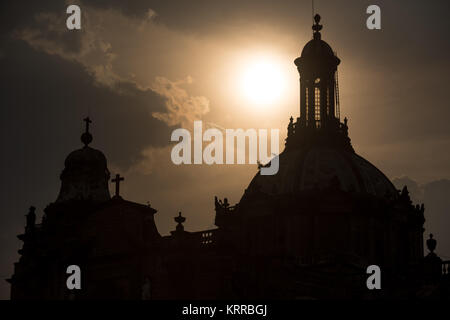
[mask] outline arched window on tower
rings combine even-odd
[[[305,103],[306,107],[305,112],[305,120],[306,126],[308,126],[309,112],[309,94],[308,96],[309,88],[307,87],[305,87]]]
[[[314,94],[314,111],[316,126],[318,129],[320,126],[320,89],[317,87],[315,87]]]
[[[330,91],[328,86],[327,85],[326,104],[326,112],[328,119],[330,116]]]
[[[338,73],[336,70],[335,75],[335,84],[334,93],[335,97],[334,98],[335,104],[334,102],[335,110],[335,117],[338,119],[340,119],[340,105],[339,92],[338,77]]]

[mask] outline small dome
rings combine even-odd
[[[320,39],[312,39],[305,45],[302,51],[301,56],[302,58],[319,57],[333,57],[334,53],[330,45],[326,42]]]
[[[300,71],[306,67],[307,68],[312,64],[319,62],[323,65],[327,66],[332,67],[339,65],[340,61],[338,57],[334,54],[333,50],[329,44],[321,39],[321,35],[320,30],[322,29],[322,25],[319,24],[321,18],[317,13],[314,18],[315,23],[312,27],[313,31],[313,39],[308,42],[303,48],[301,56],[294,61]]]
[[[110,199],[108,184],[110,176],[110,173],[107,167],[107,159],[101,151],[89,147],[88,144],[92,142],[92,136],[89,132],[89,125],[92,121],[88,117],[83,120],[86,122],[86,131],[81,135],[81,140],[85,146],[70,153],[65,160],[65,167],[60,177],[61,181],[61,186],[59,195],[56,201],[61,202],[76,200],[87,200],[95,202],[102,202]]]
[[[253,178],[246,192],[256,191],[274,195],[291,194],[298,194],[305,190],[328,188],[333,185],[337,186],[342,190],[349,192],[354,192],[365,193],[381,197],[392,197],[397,194],[397,190],[387,177],[373,165],[369,162],[355,153],[328,147],[313,147],[306,150],[297,149],[285,151],[279,156],[279,170],[277,174],[273,175],[260,175],[259,173]]]
[[[70,153],[65,160],[65,167],[61,175],[61,187],[57,202],[61,202],[71,200],[90,200],[96,202],[102,202],[110,199],[108,184],[110,175],[107,165],[107,159],[101,151],[86,146]]]
[[[105,168],[107,162],[106,158],[102,152],[87,146],[72,152],[66,157],[65,164],[65,168],[72,168],[76,167],[85,168],[89,167],[90,168],[94,167]]]

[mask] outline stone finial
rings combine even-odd
[[[430,233],[430,237],[426,242],[427,247],[430,252],[430,253],[434,253],[435,247],[436,249],[437,241],[433,238],[433,234]]]
[[[174,218],[175,222],[177,222],[176,231],[178,232],[182,232],[184,231],[184,227],[183,224],[186,220],[186,218],[182,216],[182,214],[183,213],[179,212],[179,215]]]
[[[315,22],[313,26],[312,25],[314,39],[319,39],[321,38],[320,31],[323,27],[323,26],[319,24],[321,19],[320,15],[318,14],[317,13],[314,17],[314,22]]]

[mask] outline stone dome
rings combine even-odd
[[[66,157],[65,164],[65,168],[94,168],[92,167],[101,168],[106,168],[107,162],[106,158],[102,152],[98,150],[92,148],[88,146],[83,147],[83,148],[76,150],[72,152]]]
[[[71,200],[89,200],[95,202],[102,202],[110,199],[108,184],[110,173],[107,167],[107,159],[101,151],[86,146],[70,153],[65,160],[65,167],[60,177],[61,181],[61,187],[57,202],[61,202]]]
[[[319,57],[334,56],[334,53],[330,45],[326,42],[320,39],[312,39],[305,45],[302,51],[301,56],[301,57],[305,58],[312,57]]]
[[[89,132],[90,119],[86,117],[86,131],[81,135],[81,140],[84,144],[83,148],[71,152],[65,159],[65,167],[60,177],[61,181],[61,186],[59,195],[56,202],[62,202],[74,200],[87,200],[95,202],[102,202],[110,199],[108,184],[110,176],[110,173],[107,167],[107,160],[105,156],[101,151],[92,148],[87,145],[92,141],[92,136]]]
[[[392,197],[397,194],[397,190],[391,182],[382,172],[369,162],[360,156],[353,152],[324,146],[318,146],[306,149],[299,149],[285,150],[279,157],[279,170],[277,174],[273,175],[261,175],[258,173],[253,179],[248,187],[247,192],[255,191],[273,195],[294,194],[298,194],[303,191],[315,189],[325,189],[333,186],[348,192],[363,193],[369,194],[380,197]]]
[[[313,68],[316,64],[323,67],[332,66],[336,67],[340,63],[340,59],[336,56],[333,50],[329,44],[321,39],[321,35],[320,31],[323,27],[319,23],[321,19],[319,15],[315,15],[314,19],[316,23],[311,27],[314,31],[313,35],[313,39],[308,42],[303,48],[300,56],[293,62],[297,65],[300,73],[304,69]],[[316,66],[317,71],[321,69]]]

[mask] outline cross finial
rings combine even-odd
[[[119,193],[120,191],[120,182],[123,181],[124,181],[124,177],[121,177],[120,174],[116,174],[115,178],[110,181],[114,182],[116,184],[115,189],[115,196],[120,197]]]
[[[84,118],[83,120],[86,124],[86,131],[84,132],[88,133],[89,131],[89,124],[92,123],[91,119],[88,117]]]
[[[81,140],[84,144],[87,147],[89,143],[91,143],[93,138],[89,131],[89,124],[92,123],[92,122],[89,117],[87,117],[82,120],[84,121],[86,125],[86,129],[84,133],[82,134],[81,139]]]

